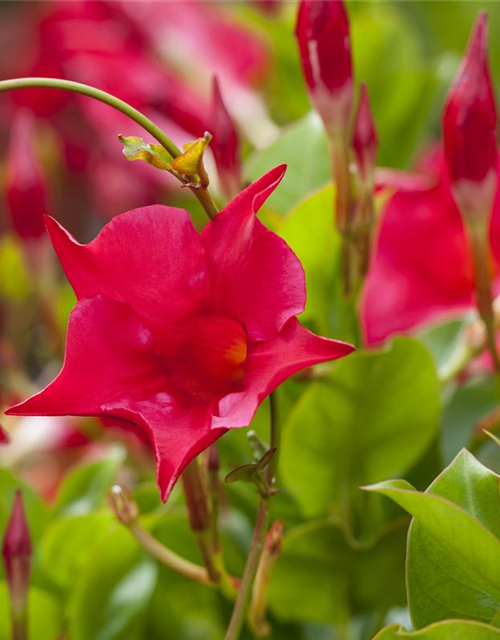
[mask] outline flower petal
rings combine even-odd
[[[228,428],[248,426],[261,402],[275,389],[289,377],[300,370],[316,364],[346,356],[354,350],[353,346],[346,343],[317,336],[303,327],[295,317],[289,321],[276,339],[265,342],[254,344],[246,362],[245,383],[245,390],[225,397],[219,402],[219,415],[212,418],[212,428]]]
[[[242,192],[206,227],[202,234],[202,239],[206,249],[211,277],[212,299],[216,311],[226,313],[244,325],[250,338],[254,340],[268,340],[276,337],[289,319],[304,310],[306,296],[304,272],[299,260],[284,241],[260,223],[255,214],[266,199],[278,185],[284,174],[285,168],[283,164],[269,172]]]
[[[79,302],[71,314],[69,323],[64,364],[60,373],[45,389],[5,412],[11,415],[104,415],[103,405],[118,396],[123,397],[151,384],[151,380],[158,381],[160,373],[156,370],[156,362],[152,354],[152,335],[130,307],[101,295]]]
[[[96,239],[87,245],[81,245],[54,219],[46,217],[47,228],[53,244],[68,278],[79,299],[88,298],[103,293],[116,301],[129,303],[141,316],[164,328],[166,321],[172,324],[203,303],[205,291],[206,266],[203,246],[187,212],[181,209],[157,205],[132,210],[116,217],[104,227]]]
[[[400,191],[391,198],[383,215],[381,228],[373,261],[366,285],[363,302],[364,329],[367,342],[371,344],[381,342],[394,333],[406,331],[421,323],[467,307],[472,304],[473,280],[471,258],[461,218],[447,183],[441,179],[434,188]]]
[[[187,464],[228,430],[223,428],[214,429],[210,428],[211,411],[209,406],[197,405],[191,408],[185,408],[178,404],[169,393],[159,392],[147,398],[136,401],[128,397],[125,403],[120,400],[108,403],[105,407],[106,411],[115,416],[142,426],[148,433],[154,448],[157,466],[157,479],[163,502],[167,499],[175,483]]]

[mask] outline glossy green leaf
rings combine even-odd
[[[47,528],[40,543],[40,565],[44,575],[63,589],[73,586],[75,577],[80,571],[93,549],[115,524],[113,516],[109,513],[93,513],[88,515],[78,516],[64,516],[54,520]]]
[[[318,115],[312,112],[300,120],[285,128],[281,136],[270,146],[264,150],[254,152],[247,160],[245,167],[245,174],[248,180],[254,180],[279,164],[285,163],[289,166],[279,188],[269,199],[266,206],[279,213],[284,214],[288,212],[307,196],[327,184],[331,178],[328,146],[321,121]]]
[[[468,321],[463,318],[454,318],[452,320],[428,327],[419,333],[418,337],[427,347],[431,352],[434,358],[439,371],[444,373],[446,369],[447,364],[451,362],[460,341],[463,337],[463,331]]]
[[[489,622],[500,607],[500,587],[497,577],[500,566],[500,499],[498,489],[499,477],[483,466],[468,451],[463,451],[424,493],[419,493],[403,481],[391,481],[374,486],[370,489],[387,495],[414,516],[409,536],[407,570],[409,604],[414,625],[418,628],[446,618],[468,618]]]
[[[498,407],[498,387],[495,379],[486,377],[478,379],[471,379],[451,390],[446,400],[443,413],[442,426],[442,450],[444,459],[448,464],[462,448],[470,445],[471,441],[479,435],[476,430],[479,421]]]
[[[404,166],[413,154],[423,127],[426,123],[436,86],[436,82],[433,67],[423,65],[423,52],[414,25],[406,19],[398,7],[385,2],[362,3],[363,10],[352,12],[351,28],[354,60],[357,77],[366,81],[369,88],[371,102],[380,142],[378,157],[381,166]]]
[[[145,622],[145,615],[156,581],[156,564],[145,556],[134,539],[126,529],[117,524],[113,531],[96,545],[76,579],[68,608],[70,636],[73,640],[142,640],[142,632]]]
[[[333,296],[335,288],[335,279],[339,277],[337,260],[340,244],[339,235],[335,228],[333,210],[334,192],[331,186],[321,189],[301,202],[287,217],[277,231],[294,251],[304,267],[306,278],[307,296],[306,309],[301,318],[304,322],[313,322],[320,333],[328,334],[330,330],[330,319]]]
[[[56,510],[59,514],[70,515],[82,515],[103,504],[109,490],[115,479],[117,472],[124,457],[124,453],[121,448],[117,447],[108,454],[106,458],[89,464],[80,465],[67,476],[62,484],[57,497]]]
[[[370,544],[359,548],[352,548],[338,525],[320,521],[305,524],[292,530],[285,536],[281,554],[272,575],[270,587],[270,606],[280,619],[319,622],[341,623],[354,613],[377,608],[385,609],[394,606],[402,606],[405,601],[404,572],[405,539],[407,526],[406,522],[395,523]]]
[[[345,510],[346,502],[360,495],[358,487],[405,471],[419,459],[435,435],[438,425],[440,402],[440,388],[431,355],[418,341],[400,337],[384,350],[356,353],[334,364],[330,375],[313,383],[291,413],[283,431],[282,454],[280,460],[281,469],[286,486],[296,498],[305,514],[312,515],[334,510]]]
[[[401,639],[430,640],[500,640],[500,630],[488,625],[476,622],[461,620],[450,620],[434,624],[426,628],[413,632],[406,631],[398,625],[393,625],[383,630],[377,634],[373,640],[397,640]]]

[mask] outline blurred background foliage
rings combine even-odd
[[[273,499],[272,518],[285,522],[286,538],[270,584],[269,614],[275,640],[369,640],[385,622],[409,624],[405,586],[405,545],[409,516],[382,496],[360,492],[358,487],[394,476],[407,478],[422,491],[465,445],[493,469],[500,469],[500,455],[494,444],[477,435],[477,423],[499,405],[493,381],[484,371],[460,384],[442,385],[437,375],[455,346],[467,317],[398,339],[335,364],[319,379],[298,378],[287,383],[279,393],[284,432],[279,475],[280,493]],[[288,162],[289,171],[262,218],[288,241],[304,264],[308,282],[308,304],[302,321],[322,334],[341,337],[337,238],[331,219],[330,159],[321,123],[310,111],[293,34],[295,2],[195,2],[183,18],[186,3],[173,3],[178,20],[168,32],[169,11],[157,24],[150,23],[161,3],[94,3],[88,23],[70,13],[85,2],[0,2],[0,78],[47,73],[89,82],[115,92],[152,115],[179,144],[211,128],[206,118],[212,73],[220,74],[229,109],[240,127],[245,179],[252,180],[277,164]],[[16,487],[21,486],[36,551],[29,602],[32,640],[220,640],[232,608],[217,591],[191,583],[151,560],[114,517],[106,499],[111,485],[118,481],[133,489],[145,526],[161,541],[191,561],[200,562],[179,491],[163,506],[159,500],[150,450],[137,436],[89,419],[4,419],[11,443],[0,450],[0,533],[5,527]],[[500,86],[500,5],[496,2],[417,1],[349,2],[356,80],[366,80],[380,137],[379,165],[410,170],[418,153],[440,137],[441,109],[480,5],[489,10],[491,67],[496,87]],[[20,109],[31,114],[31,146],[36,147],[50,191],[49,210],[82,241],[87,241],[115,214],[157,201],[187,207],[199,226],[204,221],[195,201],[152,168],[126,164],[115,134],[138,134],[133,125],[86,101],[42,98],[40,91],[22,98],[0,95],[0,177],[5,185],[12,154],[26,152],[12,139],[13,121]],[[14,232],[6,197],[0,197],[0,399],[3,408],[49,381],[60,365],[65,327],[74,299],[49,248]],[[221,519],[225,554],[230,571],[241,576],[259,498],[251,486],[238,482],[224,487],[224,507]],[[223,472],[252,460],[245,429],[219,441]],[[6,585],[0,581],[0,640],[10,637]],[[268,439],[268,408],[265,402],[252,426],[263,440]],[[237,63],[251,44],[253,71],[245,78]],[[234,28],[234,50],[219,24]],[[136,52],[141,64],[130,64]]]

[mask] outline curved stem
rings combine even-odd
[[[179,574],[191,580],[210,586],[216,586],[212,581],[206,569],[183,558],[166,547],[153,536],[137,522],[126,525],[129,530],[139,543],[152,557]]]
[[[250,600],[253,585],[261,556],[268,520],[271,495],[262,496],[259,504],[255,526],[246,565],[229,625],[224,640],[237,640],[241,632]],[[271,447],[276,447],[276,451],[268,467],[268,483],[270,488],[274,486],[277,465],[280,436],[280,425],[278,417],[276,390],[270,396],[270,435]]]
[[[255,527],[251,543],[250,550],[236,601],[228,628],[224,640],[237,640],[241,631],[249,602],[253,584],[262,550],[269,510],[269,498],[262,498],[259,505]]]
[[[183,153],[168,136],[153,122],[138,110],[126,102],[106,92],[86,84],[68,80],[54,78],[32,77],[0,80],[0,93],[14,90],[40,88],[62,90],[87,96],[110,106],[122,113],[138,124],[161,144],[174,159]],[[190,189],[211,220],[217,215],[218,210],[206,186],[194,185]]]
[[[0,93],[14,90],[34,88],[42,88],[63,90],[87,96],[109,105],[124,114],[137,123],[155,138],[170,154],[174,158],[182,154],[175,144],[163,131],[142,113],[124,101],[108,93],[91,86],[78,82],[55,78],[27,77],[0,81]]]

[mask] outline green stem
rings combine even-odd
[[[229,625],[225,636],[225,640],[237,640],[241,632],[249,603],[253,585],[263,545],[269,511],[269,498],[262,498],[259,504],[255,526],[248,557],[243,576]]]
[[[218,583],[220,579],[220,573],[214,564],[210,538],[210,511],[208,502],[208,498],[202,478],[198,459],[194,458],[187,466],[181,476],[182,480],[190,524],[192,530],[196,536],[199,549],[205,566],[211,579],[214,583]]]
[[[484,325],[486,333],[487,345],[492,357],[496,374],[500,375],[500,358],[496,346],[495,323],[493,306],[491,262],[488,235],[488,225],[482,222],[479,222],[466,224],[472,251],[476,288],[477,308]]]
[[[17,611],[13,609],[11,618],[12,622],[12,640],[28,640],[28,630],[27,611],[26,604],[23,609]]]
[[[12,79],[0,81],[0,93],[19,89],[42,88],[55,89],[67,91],[87,96],[109,105],[124,114],[137,123],[157,140],[169,153],[174,158],[178,156],[182,153],[171,139],[156,125],[143,114],[139,111],[124,101],[108,93],[91,86],[82,83],[66,80],[54,78],[28,77],[26,78]]]
[[[215,586],[211,580],[206,569],[183,558],[166,547],[153,536],[137,522],[126,525],[126,526],[142,547],[154,558],[177,573],[191,580],[210,586]]]
[[[11,79],[0,81],[0,93],[13,90],[39,88],[62,90],[87,96],[110,106],[122,113],[138,124],[162,145],[174,159],[183,153],[168,136],[153,122],[138,110],[126,102],[106,92],[85,84],[73,81],[54,78],[26,77],[28,78]],[[193,194],[198,200],[210,219],[214,218],[218,214],[218,209],[213,200],[206,185],[194,185],[189,187]]]
[[[340,133],[330,138],[330,145],[333,183],[335,187],[335,223],[341,237],[342,274],[344,294],[347,298],[351,293],[354,276],[354,252],[352,232],[352,190],[350,169],[349,148],[345,134]]]
[[[253,586],[263,547],[270,507],[270,495],[261,497],[258,509],[254,531],[242,580],[238,592],[231,618],[224,640],[237,640],[240,635],[250,602]],[[275,482],[275,477],[278,459],[278,451],[280,439],[280,427],[275,391],[270,395],[270,437],[271,447],[276,447],[276,452],[268,466],[268,482],[271,489]]]

